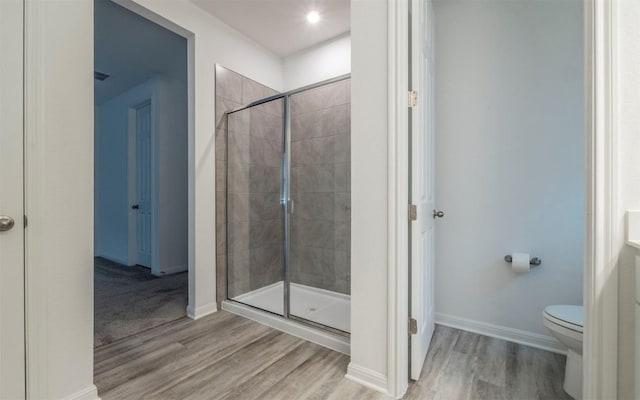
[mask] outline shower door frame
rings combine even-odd
[[[281,99],[283,99],[283,142],[281,186],[281,195],[280,202],[283,214],[283,242],[284,246],[283,267],[284,276],[283,285],[283,315],[232,299],[229,295],[229,261],[229,240],[226,241],[226,300],[286,319],[326,331],[339,336],[350,338],[350,332],[345,331],[291,314],[290,309],[291,294],[290,289],[290,216],[293,212],[295,205],[291,198],[291,129],[290,96],[346,80],[351,78],[351,74],[345,74],[289,91],[264,98],[236,108],[225,113],[226,134],[226,155],[225,160],[227,164],[225,174],[225,205],[226,221],[228,221],[228,194],[229,130],[228,119],[230,114],[247,110],[257,106]],[[226,237],[229,237],[229,224],[226,223]]]

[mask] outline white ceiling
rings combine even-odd
[[[104,0],[94,0],[95,50],[94,48],[95,70],[111,76],[104,81],[95,81],[95,103],[99,105],[132,87],[158,75],[187,83],[187,43],[185,39],[162,27],[110,1]]]
[[[222,21],[278,55],[284,57],[350,31],[350,0],[190,0]],[[313,10],[319,12],[321,19],[316,25],[309,24],[306,19],[307,13]]]

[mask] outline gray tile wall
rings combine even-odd
[[[227,271],[229,275],[229,296],[233,297],[251,290],[282,280],[282,225],[280,212],[279,195],[281,181],[282,125],[282,100],[229,115],[229,143],[226,138],[225,112],[257,100],[276,94],[276,91],[220,66],[216,66],[216,204],[217,300],[219,305],[227,296]],[[229,177],[225,177],[228,157]],[[227,195],[229,208],[225,209]],[[227,239],[229,243],[229,254],[227,254]]]
[[[277,92],[225,68],[216,66],[216,148],[217,288],[219,305],[227,296],[233,297],[284,279],[283,274],[283,254],[282,217],[280,204],[282,143],[282,99],[231,114],[229,118],[229,140],[227,144],[224,113],[245,104],[273,95]],[[292,282],[348,294],[350,288],[350,81],[346,80],[291,96],[291,186],[295,209],[291,221],[291,259],[290,272]]]
[[[291,252],[290,275],[293,282],[346,294],[350,294],[350,224],[351,220],[350,203],[350,79],[296,94],[291,96],[291,174],[292,196],[295,208],[291,220]]]

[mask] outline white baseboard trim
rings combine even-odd
[[[233,313],[289,334],[317,344],[347,355],[350,355],[350,339],[314,328],[308,326],[304,324],[263,311],[254,308],[243,304],[231,301],[225,301],[221,304],[223,310]]]
[[[450,327],[512,342],[557,353],[562,354],[567,354],[566,348],[552,336],[542,335],[535,333],[469,319],[454,316],[440,313],[436,313],[435,320],[436,324]]]
[[[195,320],[202,318],[206,316],[214,313],[218,311],[217,305],[214,301],[213,303],[208,304],[194,308],[190,305],[187,306],[186,311],[188,317]]]
[[[345,377],[346,378],[369,388],[388,395],[388,385],[387,376],[378,372],[368,369],[350,362]]]
[[[63,400],[100,400],[96,386],[93,384],[77,392],[63,398]]]

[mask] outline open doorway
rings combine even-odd
[[[506,367],[512,378],[494,380],[495,397],[533,397],[526,392],[534,390],[548,398],[582,398],[583,280],[585,245],[585,173],[584,4],[579,0],[558,3],[497,1],[489,2],[428,0],[411,2],[412,33],[409,85],[419,96],[409,115],[412,130],[409,201],[415,205],[410,230],[409,308],[410,324],[410,379],[424,379],[442,357],[443,339],[462,333],[455,345],[490,339],[494,358],[521,365],[529,363],[544,373],[528,384]],[[569,337],[558,321],[571,321]],[[469,369],[478,376],[485,374],[481,367]]]
[[[95,167],[95,214],[94,247],[95,260],[94,345],[98,347],[185,316],[188,299],[188,121],[187,40],[180,36],[108,0],[96,0],[94,12],[95,32],[95,140],[94,145]]]

